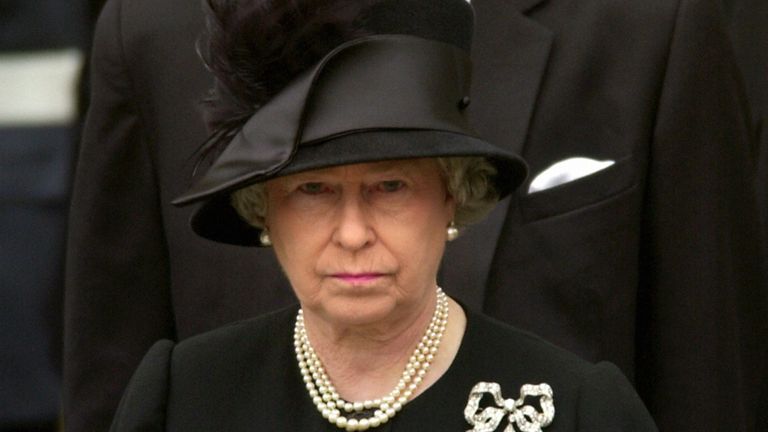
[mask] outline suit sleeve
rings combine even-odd
[[[150,345],[158,339],[174,337],[173,320],[169,297],[167,254],[161,224],[158,192],[152,162],[130,73],[131,60],[123,58],[122,33],[129,30],[121,21],[121,9],[130,5],[130,1],[109,0],[97,24],[92,55],[92,98],[83,133],[70,211],[65,294],[64,412],[68,432],[107,430],[129,377]]]
[[[761,349],[766,336],[766,292],[760,280],[758,221],[753,188],[755,147],[750,134],[746,100],[717,4],[711,0],[681,0],[659,101],[653,145],[651,149],[644,219],[641,282],[644,287],[639,302],[637,372],[636,379],[639,391],[657,421],[666,430],[751,430],[754,382]],[[690,417],[679,413],[698,413]]]
[[[109,432],[165,432],[169,381],[170,377],[169,371],[173,345],[172,341],[160,340],[152,347],[142,361],[133,376],[120,402],[118,409]]]
[[[657,432],[658,430],[648,411],[631,385],[615,365],[605,362],[601,362],[595,366],[594,370],[585,377],[579,392],[576,424],[575,431],[647,432]]]

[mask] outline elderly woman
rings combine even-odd
[[[655,431],[655,426],[625,378],[610,364],[592,365],[535,337],[479,315],[452,300],[435,282],[446,241],[456,238],[459,228],[480,218],[524,179],[526,168],[521,159],[476,137],[466,120],[472,11],[466,0],[302,1],[210,0],[210,44],[205,56],[218,82],[209,104],[213,133],[202,152],[210,162],[208,169],[176,203],[203,202],[190,221],[195,232],[208,239],[231,244],[273,247],[300,305],[178,342],[159,341],[145,357],[124,396],[112,427],[113,431],[319,431],[323,430],[456,431]]]

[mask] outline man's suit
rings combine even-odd
[[[535,331],[589,359],[612,360],[634,379],[662,430],[746,430],[746,401],[737,393],[747,378],[744,362],[750,361],[764,301],[757,293],[757,244],[752,232],[755,212],[751,192],[751,154],[742,110],[743,98],[709,0],[627,2],[474,0],[477,12],[472,115],[480,132],[491,141],[523,152],[535,174],[553,162],[576,155],[617,161],[614,166],[595,175],[536,195],[523,195],[450,246],[440,279],[449,293],[504,320]],[[192,153],[206,136],[196,105],[212,82],[193,50],[204,21],[195,0],[109,1],[98,26],[93,57],[93,98],[78,168],[69,245],[65,369],[65,405],[70,431],[105,429],[131,371],[155,339],[181,339],[210,328],[286,304],[292,296],[270,251],[219,246],[194,237],[187,225],[189,210],[172,208],[168,203],[188,186]],[[691,360],[692,345],[703,354]],[[705,391],[691,390],[692,384],[705,385]]]
[[[763,233],[761,244],[763,253],[763,272],[768,275],[768,2],[761,0],[723,0],[727,12],[730,31],[738,64],[743,73],[752,111],[753,124],[758,137],[760,147],[756,182],[758,203],[761,214]],[[766,346],[766,358],[764,358],[762,397],[757,430],[768,430],[768,346]],[[763,288],[768,291],[768,282]]]
[[[541,192],[521,195],[507,211],[488,275],[484,312],[530,330],[589,359],[609,358],[634,378],[638,389],[663,430],[744,430],[751,417],[739,413],[740,406],[752,406],[765,331],[766,291],[760,283],[758,229],[752,186],[755,151],[748,126],[746,104],[727,38],[714,5],[707,1],[655,2],[629,6],[624,2],[597,6],[587,2],[550,2],[530,11],[528,19],[511,29],[515,15],[502,0],[474,1],[477,16],[474,101],[476,126],[489,141],[516,146],[530,165],[533,177],[556,161],[576,156],[615,161],[614,165],[585,178]],[[512,40],[505,48],[489,40]]]

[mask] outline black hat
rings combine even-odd
[[[224,148],[206,171],[187,192],[172,203],[180,205],[203,201],[190,220],[197,235],[219,242],[241,245],[258,245],[259,230],[243,220],[230,204],[230,194],[237,189],[283,175],[339,165],[386,160],[428,157],[478,156],[487,158],[497,169],[494,184],[500,196],[505,196],[521,184],[528,172],[521,157],[479,139],[467,121],[471,67],[469,57],[473,19],[472,9],[466,0],[385,0],[377,2],[360,16],[363,32],[350,40],[342,41],[310,68],[300,72],[279,89],[232,133],[217,132],[226,139]]]

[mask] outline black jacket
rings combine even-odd
[[[277,313],[224,327],[186,340],[175,346],[167,339],[154,345],[135,374],[124,396],[112,427],[112,432],[208,431],[217,430],[232,432],[260,430],[279,431],[339,431],[338,427],[329,424],[318,412],[307,392],[297,365],[293,344],[293,326],[297,308],[291,307]],[[467,328],[459,350],[450,368],[436,383],[406,405],[397,415],[374,431],[463,431],[471,428],[464,415],[471,389],[479,382],[494,382],[500,385],[502,398],[519,399],[522,385],[546,383],[552,388],[555,412],[552,423],[543,429],[548,432],[569,431],[611,432],[632,431],[657,431],[656,427],[631,386],[615,367],[608,363],[592,365],[535,337],[474,313],[467,312]],[[478,411],[496,405],[487,394],[480,402]],[[537,397],[529,397],[525,402],[541,412]],[[508,419],[503,419],[496,430],[504,430]]]

